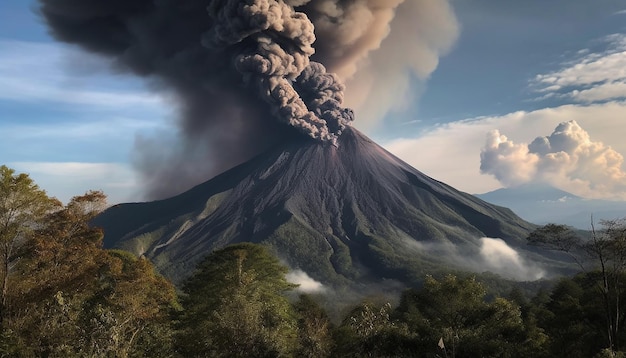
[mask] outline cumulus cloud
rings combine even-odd
[[[488,132],[485,147],[481,153],[481,172],[493,174],[499,181],[511,186],[518,185],[529,181],[536,175],[536,167],[538,160],[538,156],[529,152],[527,144],[516,144],[503,135],[497,130]]]
[[[617,198],[626,200],[626,172],[623,167],[624,158],[619,152],[599,141],[592,141],[589,134],[574,120],[558,124],[551,135],[538,137],[529,144],[523,143],[517,144],[496,130],[489,132],[486,143],[481,152],[481,173],[494,175],[504,186],[514,186],[530,182],[544,182],[561,188],[565,187],[580,196],[613,199]]]
[[[551,98],[557,96],[571,99],[577,102],[587,103],[626,98],[626,34],[614,34],[606,37],[603,41],[606,45],[606,50],[599,52],[579,51],[577,59],[564,63],[560,69],[547,73],[537,75],[531,82],[532,86],[537,92],[544,93],[539,99]]]
[[[623,139],[623,124],[626,117],[626,102],[614,101],[587,105],[567,105],[528,112],[520,111],[498,116],[475,118],[453,122],[428,128],[413,137],[406,137],[384,142],[384,147],[424,173],[464,191],[471,193],[482,193],[500,188],[503,184],[492,175],[480,174],[481,159],[479,154],[485,145],[485,134],[496,129],[514,143],[523,143],[541,134],[551,133],[559,123],[574,120],[584,128],[595,141],[600,141],[610,146],[619,153],[626,153],[626,143]],[[582,196],[570,182],[560,182],[554,184],[561,189]],[[603,197],[601,195],[591,192],[588,197]]]
[[[324,285],[310,277],[307,273],[301,270],[297,269],[289,272],[286,276],[287,281],[299,285],[296,290],[306,293],[317,293],[325,291],[326,289]]]

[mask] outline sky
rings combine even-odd
[[[626,4],[619,0],[526,0],[405,0],[391,18],[387,36],[353,67],[338,68],[346,83],[346,101],[356,112],[354,126],[419,170],[464,192],[475,193],[530,183],[546,183],[583,197],[626,200],[626,141],[622,140],[626,129]],[[137,167],[137,143],[158,137],[160,147],[176,146],[177,118],[174,100],[151,83],[116,69],[110,61],[52,39],[37,12],[36,1],[3,0],[0,6],[0,163],[29,174],[42,188],[63,201],[92,189],[105,191],[111,203],[144,200],[142,176]]]

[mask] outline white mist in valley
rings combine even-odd
[[[326,287],[320,282],[312,278],[305,272],[299,269],[296,269],[289,272],[286,276],[287,281],[291,283],[299,285],[295,290],[305,293],[321,293],[326,291]]]
[[[499,238],[482,237],[475,240],[476,246],[462,245],[456,245],[448,241],[418,241],[406,236],[403,241],[407,246],[423,254],[436,256],[449,263],[457,268],[477,272],[490,272],[515,281],[532,281],[544,278],[549,274],[540,264],[525,256],[523,250],[517,250],[509,245],[503,240]]]

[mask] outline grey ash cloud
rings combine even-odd
[[[142,136],[136,143],[135,163],[150,188],[149,198],[158,198],[172,195],[248,159],[271,145],[302,134],[321,141],[335,143],[342,132],[354,119],[354,112],[343,105],[345,87],[339,78],[348,79],[389,34],[395,11],[405,0],[229,0],[39,0],[39,12],[55,38],[112,59],[114,70],[145,77],[153,88],[173,99],[179,131],[148,139]],[[413,11],[425,13],[434,10],[416,3]]]

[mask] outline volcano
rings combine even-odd
[[[450,247],[458,255],[477,255],[482,237],[500,238],[513,248],[526,251],[525,237],[535,226],[521,219],[508,209],[490,204],[427,176],[385,150],[354,128],[348,127],[341,136],[336,146],[303,137],[293,138],[230,170],[175,197],[154,202],[122,204],[111,207],[95,219],[94,225],[102,227],[105,233],[104,244],[106,248],[120,248],[150,258],[162,273],[176,282],[190,274],[199,260],[213,250],[237,242],[253,242],[268,244],[279,257],[292,268],[301,270],[318,280],[328,283],[391,278],[406,282],[440,267],[455,267],[455,260],[450,254]]]

